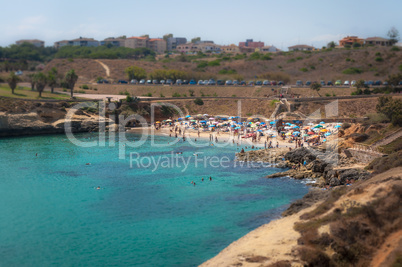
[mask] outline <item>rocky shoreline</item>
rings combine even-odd
[[[236,154],[236,160],[242,161],[268,162],[279,168],[288,168],[289,170],[283,172],[279,172],[266,176],[266,178],[276,178],[288,176],[295,179],[314,179],[315,183],[310,184],[317,187],[334,187],[368,179],[371,174],[363,169],[351,167],[356,163],[354,159],[347,157],[344,153],[330,152],[323,152],[313,148],[303,148],[305,147],[289,151],[290,150],[282,148],[276,149],[268,149],[253,151],[241,152]]]

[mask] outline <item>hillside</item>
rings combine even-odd
[[[402,51],[394,51],[389,47],[368,47],[356,49],[338,49],[309,52],[282,52],[270,55],[271,60],[249,60],[253,56],[248,54],[246,59],[236,59],[242,56],[225,55],[197,58],[186,56],[171,58],[164,58],[151,62],[141,60],[107,59],[99,60],[110,68],[110,80],[126,79],[125,68],[135,65],[144,68],[149,73],[156,69],[175,69],[189,72],[190,76],[196,79],[236,79],[255,80],[255,76],[259,76],[268,73],[280,73],[293,84],[299,79],[305,81],[334,80],[356,80],[360,79],[371,80],[385,80],[389,74],[399,73],[402,60]],[[62,73],[72,68],[76,70],[80,77],[79,83],[85,83],[94,82],[97,77],[106,77],[106,71],[100,64],[90,59],[55,59],[46,64],[45,71],[55,67]],[[207,61],[217,60],[219,66],[196,67],[202,61]],[[349,68],[357,68],[360,74],[345,74],[341,72]],[[218,74],[223,69],[235,70],[235,74]]]

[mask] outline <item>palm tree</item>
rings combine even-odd
[[[48,80],[47,76],[44,73],[40,72],[34,75],[34,79],[36,84],[36,88],[39,93],[39,97],[41,97],[41,95],[44,89],[47,84]]]
[[[57,74],[58,74],[57,69],[53,67],[48,73],[48,78],[47,76],[48,82],[48,84],[51,88],[51,93],[54,93],[54,88],[57,84],[57,77],[58,79]]]
[[[74,86],[76,82],[78,79],[78,77],[74,70],[75,69],[72,69],[66,73],[65,78],[65,82],[70,90],[71,90],[71,98],[73,98],[73,92]]]
[[[14,72],[10,72],[10,74],[7,78],[7,82],[12,91],[12,94],[14,94],[14,89],[15,89],[17,85],[20,80],[20,79],[17,75],[16,76]]]
[[[29,74],[27,76],[29,83],[30,81],[31,86],[31,90],[34,91],[35,87],[35,82],[34,78],[35,74],[33,73]]]

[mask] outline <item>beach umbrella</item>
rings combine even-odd
[[[201,121],[199,122],[201,123],[206,123],[208,121],[203,120]]]
[[[271,125],[275,124],[275,121],[271,121],[270,123]]]
[[[178,120],[183,120],[183,118],[178,118]]]
[[[316,134],[313,132],[311,131],[306,134],[311,135]]]
[[[248,118],[246,119],[248,120],[252,120],[254,119],[250,117]]]
[[[172,122],[172,120],[171,119],[167,119],[166,122]]]
[[[235,130],[240,129],[242,128],[240,127],[236,127]]]
[[[162,122],[158,121],[155,123],[159,124]]]
[[[184,117],[189,118],[192,116],[188,115]]]
[[[262,125],[266,125],[266,123],[264,122],[259,123]]]
[[[251,127],[252,128],[256,128],[258,126],[256,124],[252,124]]]
[[[196,120],[192,119],[191,122],[196,122]]]
[[[239,122],[236,124],[243,125],[243,122]]]
[[[237,127],[235,125],[231,125],[232,128]]]
[[[323,121],[321,121],[320,124],[325,124],[325,122]]]
[[[323,126],[319,124],[314,127],[315,128],[322,128]]]
[[[260,129],[256,131],[261,132],[263,131]]]
[[[303,130],[306,130],[311,128],[308,126],[304,127]]]
[[[320,132],[327,132],[329,130],[325,129],[321,129],[323,130],[320,130]]]
[[[293,134],[289,132],[285,134],[285,135],[289,136]]]
[[[207,114],[203,114],[203,116],[210,116]]]
[[[215,127],[215,125],[209,125],[209,127]]]
[[[339,125],[337,125],[333,127],[337,128],[341,128],[341,126]]]
[[[324,134],[326,135],[324,136],[328,136],[332,134],[328,132]]]
[[[294,126],[291,128],[301,128],[298,126]]]
[[[294,131],[293,134],[300,134],[300,132],[298,131]]]
[[[328,139],[323,139],[323,142],[326,142],[327,140]]]
[[[308,134],[304,134],[303,137],[308,137],[309,135]]]
[[[306,125],[311,125],[309,126],[315,125],[313,123],[309,123]]]
[[[215,118],[211,117],[210,116],[209,120],[215,120]]]
[[[218,124],[220,122],[215,121],[211,123],[215,124]]]

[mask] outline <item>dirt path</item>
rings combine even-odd
[[[398,138],[402,137],[402,130],[398,130],[398,131],[390,135],[379,141],[378,141],[371,146],[373,147],[377,147],[386,145],[392,142]]]
[[[106,73],[106,77],[109,77],[110,75],[110,70],[108,66],[102,62],[98,60],[94,60],[98,63],[105,69]]]

